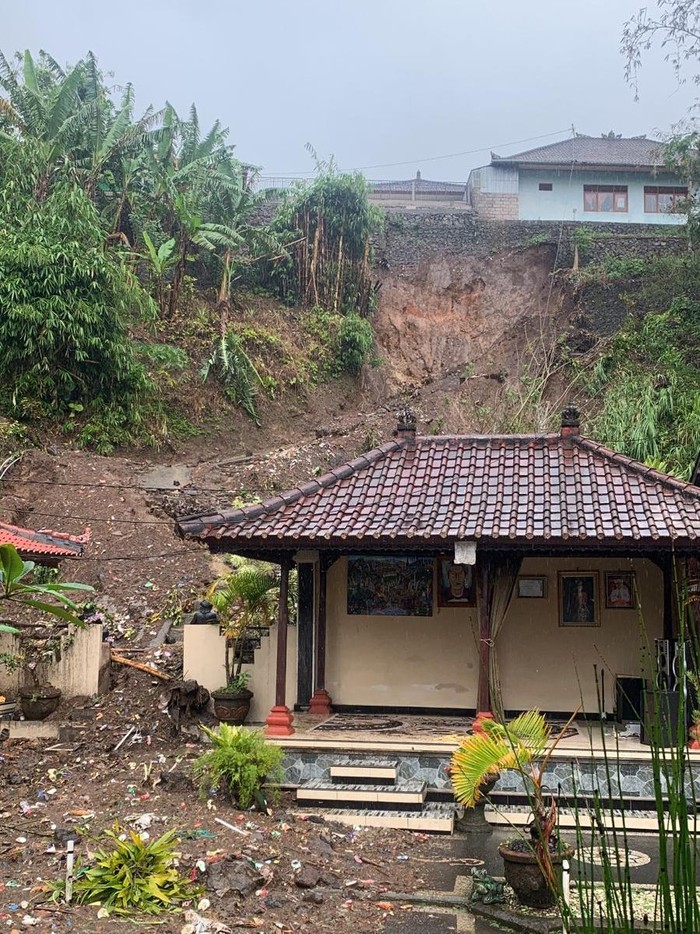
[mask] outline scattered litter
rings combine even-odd
[[[238,828],[224,820],[217,817],[213,819],[221,825],[235,832],[244,836],[249,836],[248,831]]]
[[[181,929],[181,934],[233,934],[232,929],[221,922],[204,918],[192,909],[185,911],[184,915],[186,923]]]

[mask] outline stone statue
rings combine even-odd
[[[205,600],[201,600],[198,604],[198,608],[194,613],[191,620],[191,624],[212,624],[218,622],[218,615],[209,601]]]

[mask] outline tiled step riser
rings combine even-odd
[[[383,784],[392,784],[398,779],[398,766],[375,767],[357,764],[345,766],[331,766],[329,770],[331,780],[353,783],[379,782]]]
[[[424,806],[422,802],[415,803],[405,802],[383,802],[339,799],[333,800],[304,797],[298,797],[297,802],[304,807],[311,807],[318,809],[318,813],[323,817],[323,809],[332,809],[351,810],[363,807],[372,810],[421,813]]]
[[[330,780],[335,784],[341,785],[348,784],[358,784],[382,786],[395,783],[398,777],[394,774],[383,776],[360,774],[354,771],[346,775],[336,776],[331,774]]]
[[[392,812],[387,810],[365,811],[341,810],[323,810],[319,814],[324,820],[353,826],[376,827],[409,830],[419,832],[434,832],[451,834],[453,832],[454,816],[452,810],[440,811],[425,809],[421,812]]]
[[[397,784],[368,784],[364,782],[349,784],[319,780],[306,782],[297,791],[297,800],[312,800],[316,802],[328,802],[330,806],[346,806],[353,802],[363,805],[373,804],[382,807],[386,805],[422,805],[426,798],[427,786],[425,782],[419,780],[403,781]]]

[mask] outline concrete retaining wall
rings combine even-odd
[[[67,642],[62,652],[60,660],[48,669],[47,680],[62,691],[64,697],[93,696],[104,691],[108,686],[108,670],[110,655],[110,646],[103,642],[103,626],[99,624],[90,624],[84,628],[75,630],[73,641]],[[8,672],[5,667],[0,666],[0,693],[12,696],[17,691],[20,681],[20,671]],[[3,634],[0,638],[0,653],[15,653],[17,649],[17,641],[15,637]]]

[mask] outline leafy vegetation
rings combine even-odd
[[[137,406],[150,384],[128,337],[128,325],[137,313],[148,313],[148,296],[116,255],[104,250],[104,239],[93,204],[67,172],[57,173],[52,186],[41,201],[33,197],[40,180],[40,169],[30,147],[14,146],[7,152],[0,181],[0,373],[6,409],[26,416],[33,411],[64,412],[71,403],[84,404],[88,414],[111,407],[121,410],[128,422],[131,407]]]
[[[279,594],[279,580],[274,566],[258,562],[246,561],[230,574],[216,581],[209,590],[208,597],[218,614],[226,636],[226,650],[225,661],[227,685],[246,686],[247,680],[241,681],[247,673],[242,672],[244,648],[247,635],[252,630],[268,629],[276,620]]]
[[[700,326],[700,303],[680,298],[674,300],[668,310],[660,313],[649,312],[640,320],[632,318],[611,341],[606,351],[598,360],[587,380],[587,389],[601,401],[599,411],[592,424],[592,432],[596,438],[632,457],[681,477],[687,477],[697,455],[697,442],[700,432],[700,346],[697,337]]]
[[[335,313],[355,313],[367,317],[372,311],[375,297],[371,274],[371,236],[379,223],[379,211],[369,203],[367,183],[360,174],[337,173],[333,162],[323,164],[317,160],[318,175],[312,184],[294,190],[286,197],[275,219],[274,227],[289,245],[289,261],[272,272],[273,281],[277,281],[280,295],[305,307],[319,306]]]
[[[128,915],[137,912],[153,915],[177,908],[196,894],[196,888],[181,875],[174,864],[178,855],[176,833],[170,830],[155,840],[144,840],[134,831],[126,832],[116,825],[103,833],[107,846],[96,853],[90,868],[78,862],[73,894],[77,904],[100,904],[109,914]],[[65,892],[65,882],[54,886],[54,898],[59,899]]]
[[[221,723],[217,729],[202,728],[213,744],[213,748],[201,755],[194,763],[194,773],[199,781],[201,795],[206,798],[211,789],[225,791],[240,808],[248,808],[258,799],[264,782],[273,785],[280,782],[282,777],[281,763],[285,753],[280,747],[266,742],[263,732]]]

